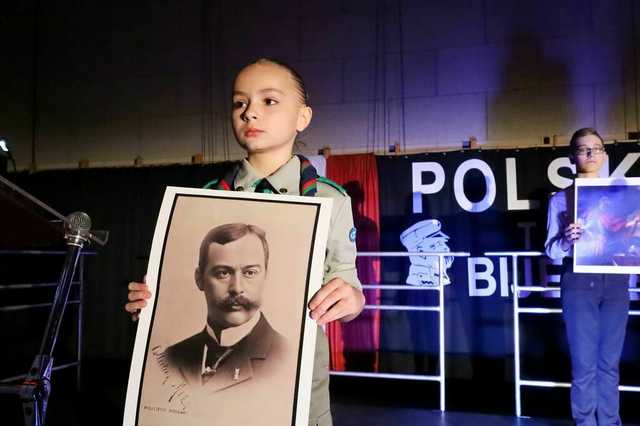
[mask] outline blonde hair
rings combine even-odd
[[[240,72],[250,66],[258,64],[273,64],[281,67],[285,69],[290,75],[296,85],[300,100],[302,104],[306,106],[309,105],[309,97],[304,81],[301,76],[294,68],[287,64],[279,60],[271,58],[264,57],[253,61],[249,63],[242,68]]]

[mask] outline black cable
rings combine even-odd
[[[372,126],[371,151],[375,153],[377,142],[378,131],[377,127],[378,115],[378,90],[379,68],[380,44],[380,18],[381,14],[380,9],[381,0],[376,0],[375,41],[375,46],[373,82],[373,113]]]
[[[201,149],[205,157],[207,156],[208,144],[207,134],[208,130],[207,125],[207,116],[208,112],[207,103],[207,76],[208,72],[207,67],[207,56],[206,52],[207,48],[207,6],[208,2],[207,0],[203,0],[202,5],[202,19],[201,23],[202,27],[202,86],[203,84],[201,95]]]
[[[39,23],[40,1],[38,0],[34,0],[33,25],[33,50],[32,73],[32,132],[31,155],[31,163],[30,170],[36,170],[36,155],[37,139],[38,135],[37,131],[38,123],[38,82],[39,76],[38,72],[39,60]]]
[[[381,148],[382,152],[385,152],[386,148],[389,144],[388,126],[387,89],[387,66],[386,43],[387,35],[386,2],[382,2],[382,17],[383,15],[381,40],[382,52],[382,77],[381,82],[383,91],[382,98],[382,115],[383,119],[382,128],[382,137]]]
[[[399,0],[398,5],[399,38],[400,52],[400,85],[401,107],[401,112],[400,116],[401,124],[400,128],[401,132],[400,138],[403,150],[406,154],[406,132],[405,109],[405,95],[404,64],[404,49],[403,26],[403,0]]]
[[[638,45],[639,40],[637,30],[637,19],[638,19],[635,0],[630,0],[631,6],[631,21],[632,41],[634,53],[634,63],[633,67],[634,73],[635,99],[635,119],[636,131],[640,130],[640,85],[639,81],[640,77],[639,73],[638,64],[640,60],[640,49]]]

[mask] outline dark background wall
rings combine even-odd
[[[561,144],[576,127],[595,126],[608,138],[622,139],[639,127],[639,80],[640,6],[633,0],[553,0],[515,2],[508,0],[365,1],[361,0],[304,1],[294,0],[209,1],[205,0],[113,2],[23,0],[0,7],[0,134],[12,144],[19,169],[29,168],[34,159],[37,169],[77,167],[79,160],[89,160],[90,166],[131,165],[137,156],[146,164],[188,162],[193,154],[203,153],[207,162],[241,157],[227,124],[228,90],[236,70],[248,60],[262,56],[275,56],[293,64],[306,79],[315,113],[311,127],[303,136],[302,152],[313,153],[327,144],[336,152],[383,151],[396,141],[408,151],[454,148],[473,135],[485,146],[525,146],[541,144],[543,137],[557,135]]]
[[[228,126],[228,93],[234,74],[246,62],[261,56],[274,56],[292,64],[305,77],[314,110],[314,122],[302,136],[301,152],[311,154],[329,144],[335,153],[384,152],[389,144],[398,143],[408,152],[455,149],[474,135],[485,148],[541,145],[543,137],[556,135],[561,145],[577,127],[596,126],[607,139],[623,139],[640,128],[640,6],[636,0],[432,0],[340,0],[318,1],[286,0],[211,1],[207,0],[111,2],[25,0],[0,6],[0,136],[10,142],[19,170],[36,169],[42,172],[15,176],[16,181],[64,213],[79,209],[89,213],[99,228],[111,230],[111,243],[88,263],[85,357],[106,380],[114,379],[109,396],[119,408],[135,327],[123,311],[127,281],[143,276],[157,211],[165,185],[200,186],[218,172],[215,165],[55,171],[46,170],[76,168],[80,160],[88,160],[90,166],[125,166],[139,156],[146,165],[189,162],[193,154],[202,153],[207,163],[242,157]],[[124,373],[111,378],[107,360],[116,360]],[[511,406],[511,387],[505,384],[502,404]],[[505,381],[512,370],[503,369]]]

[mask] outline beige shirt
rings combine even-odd
[[[350,197],[338,186],[318,180],[316,196],[332,198],[333,202],[324,268],[323,285],[337,276],[356,288],[361,288],[361,284],[358,278],[355,264],[356,256],[356,247],[355,243],[356,231],[354,227],[351,203]],[[323,330],[319,326],[317,335],[313,376],[309,424],[331,425],[331,418],[329,408],[329,351],[328,342]],[[294,155],[288,162],[267,178],[272,187],[280,194],[299,195],[300,175],[300,159]],[[233,190],[253,192],[263,176],[254,169],[246,159],[242,163],[233,185]]]
[[[322,181],[317,181],[318,192],[316,196],[333,198],[333,206],[330,223],[329,238],[327,244],[327,254],[325,259],[323,284],[334,278],[339,277],[356,288],[361,288],[355,265],[356,254],[355,235],[350,197],[339,189]],[[299,195],[300,167],[300,159],[295,155],[283,166],[267,178],[272,187],[276,189],[280,194],[293,195]],[[234,190],[253,192],[260,180],[264,178],[251,165],[245,158],[242,163],[234,182]]]

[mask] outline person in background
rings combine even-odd
[[[545,249],[550,259],[563,259],[564,271],[561,280],[562,309],[570,351],[572,376],[571,389],[571,411],[575,423],[580,426],[622,425],[619,410],[619,363],[625,338],[629,307],[629,279],[627,275],[611,274],[573,273],[572,262],[574,245],[583,235],[583,225],[573,221],[575,192],[574,185],[552,195],[549,203]],[[602,137],[593,128],[581,128],[574,133],[570,142],[570,161],[576,166],[577,178],[596,178],[604,162],[606,153]]]

